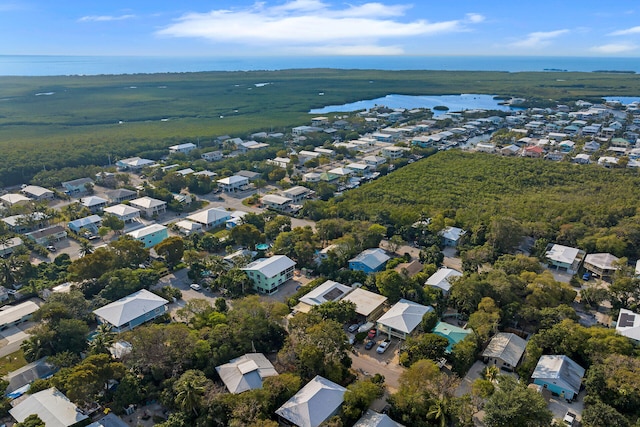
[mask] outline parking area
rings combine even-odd
[[[379,343],[383,341],[385,337],[379,336],[373,340],[377,343],[370,349],[366,351],[364,343],[355,344],[351,355],[352,363],[352,368],[359,376],[366,377],[370,377],[378,373],[385,377],[385,384],[390,392],[396,392],[399,386],[399,378],[405,368],[398,364],[399,358],[399,349],[401,341],[393,337],[387,350],[381,354],[377,353],[376,349]]]

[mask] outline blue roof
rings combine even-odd
[[[473,332],[471,329],[464,329],[450,324],[445,322],[438,322],[432,332],[445,338],[450,342],[446,350],[447,354],[451,352],[454,345],[462,341],[465,337]]]

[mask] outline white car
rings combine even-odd
[[[390,344],[390,340],[385,340],[377,347],[376,351],[378,354],[382,354],[386,351]]]
[[[192,283],[190,286],[190,288],[196,291],[200,291],[201,290],[201,286],[200,285],[196,283]]]

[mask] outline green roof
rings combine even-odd
[[[471,329],[464,329],[450,324],[445,322],[438,322],[432,332],[445,338],[450,342],[446,350],[447,354],[451,352],[453,346],[464,339],[465,337],[473,332]]]

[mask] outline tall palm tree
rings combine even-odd
[[[112,331],[111,325],[104,323],[97,326],[96,333],[89,345],[90,350],[92,354],[109,353],[109,349],[115,340],[115,335]]]
[[[432,400],[427,413],[427,418],[434,421],[441,427],[447,427],[447,407],[448,403],[445,397]]]
[[[481,374],[484,379],[493,383],[494,383],[498,380],[497,379],[500,374],[500,370],[497,366],[493,365],[490,365],[483,369],[482,374]]]
[[[94,249],[94,248],[88,240],[81,240],[80,243],[79,254],[83,257],[92,253],[93,253]]]
[[[198,412],[197,410],[201,404],[201,399],[205,392],[207,379],[202,372],[195,370],[188,370],[182,375],[174,385],[175,397],[175,402],[182,411],[187,412],[193,412],[197,418]]]

